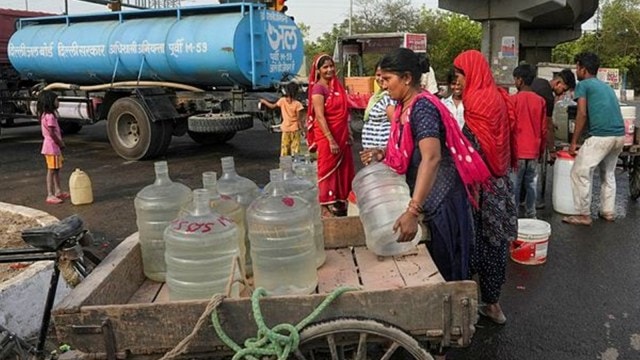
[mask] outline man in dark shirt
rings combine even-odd
[[[551,81],[536,77],[531,84],[531,89],[537,94],[545,99],[547,123],[547,148],[549,155],[549,160],[552,164],[556,159],[555,149],[555,141],[554,126],[552,116],[555,104],[555,98],[570,90],[574,89],[576,85],[576,81],[575,76],[570,69],[563,69],[562,71],[555,73]],[[543,209],[545,206],[543,191],[538,189],[537,194],[536,209]],[[542,179],[538,183],[538,187],[542,187],[546,179]],[[545,172],[539,171],[540,175]]]

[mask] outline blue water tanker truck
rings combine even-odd
[[[293,79],[304,62],[302,34],[291,18],[262,4],[242,2],[193,7],[155,10],[125,11],[69,16],[52,16],[20,19],[7,47],[9,61],[21,76],[35,84],[13,97],[18,109],[23,109],[26,115],[35,114],[35,97],[42,89],[59,92],[60,105],[59,112],[67,132],[77,132],[84,125],[106,120],[109,141],[118,155],[129,160],[152,158],[164,154],[174,136],[188,135],[197,142],[207,144],[224,142],[232,138],[236,132],[251,128],[255,117],[262,119],[266,114],[258,107],[260,97],[275,97],[281,85]]]

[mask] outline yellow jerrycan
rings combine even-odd
[[[92,187],[91,181],[88,175],[83,171],[77,168],[71,175],[69,181],[70,197],[72,205],[78,205],[89,204],[93,202],[93,198]]]

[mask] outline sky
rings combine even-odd
[[[288,14],[295,17],[296,21],[303,23],[311,27],[310,35],[312,39],[315,39],[325,32],[330,31],[334,24],[340,23],[349,16],[350,1],[346,0],[287,0],[287,5],[289,8]],[[0,7],[4,8],[23,9],[27,9],[33,11],[44,11],[58,13],[64,12],[65,4],[65,0],[0,0]],[[107,6],[92,4],[76,0],[68,0],[69,10],[70,14],[97,12],[105,11]],[[417,9],[423,5],[429,8],[437,8],[438,0],[410,0]],[[181,0],[181,6],[212,4],[219,2],[216,0]],[[354,4],[353,12],[356,13],[357,9],[356,0]]]
[[[288,14],[295,17],[296,22],[301,22],[311,27],[310,35],[314,39],[323,33],[331,30],[334,24],[340,23],[349,16],[350,1],[346,0],[287,0],[287,5],[289,9]],[[33,11],[45,11],[57,13],[64,13],[65,5],[65,0],[0,0],[0,8],[27,9]],[[100,5],[96,5],[76,0],[68,0],[70,14],[106,11],[106,6]],[[218,3],[218,0],[181,0],[181,6],[212,4],[210,3]],[[437,0],[412,0],[412,3],[417,7],[424,5],[431,8],[437,8]],[[356,3],[354,0],[354,14],[357,10]]]

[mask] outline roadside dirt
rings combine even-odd
[[[29,246],[21,239],[21,231],[24,229],[39,226],[38,222],[34,219],[17,214],[3,211],[0,211],[0,250],[10,248],[23,248]],[[1,283],[19,274],[23,269],[29,266],[32,262],[22,262],[18,263],[0,263],[0,283]]]

